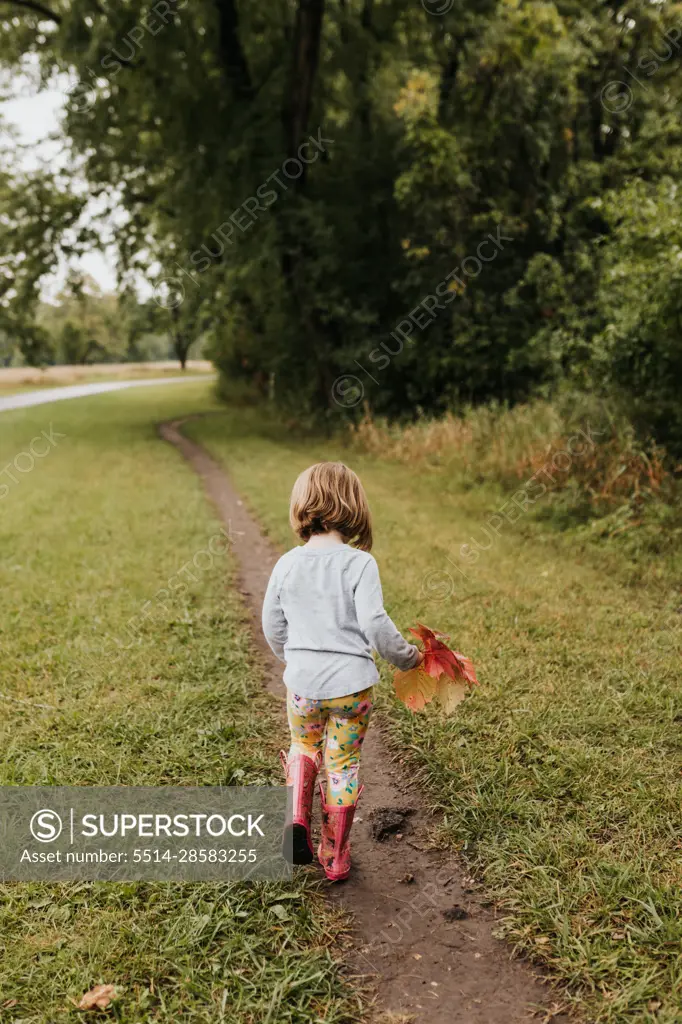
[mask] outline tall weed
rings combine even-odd
[[[351,428],[353,444],[368,453],[406,463],[429,464],[459,475],[472,482],[494,482],[513,489],[540,472],[548,491],[570,492],[572,503],[588,505],[593,512],[603,515],[626,503],[636,509],[648,500],[670,498],[673,470],[664,450],[651,439],[639,439],[626,417],[589,396],[571,396],[554,402],[538,400],[511,408],[500,405],[469,407],[458,414],[450,413],[437,420],[424,419],[402,426],[371,418],[369,414]]]

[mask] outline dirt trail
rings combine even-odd
[[[398,1015],[390,1020],[437,1024],[513,1024],[525,1020],[542,1007],[545,1021],[566,1022],[565,1015],[553,1016],[549,1008],[557,997],[524,962],[510,959],[510,948],[493,936],[495,919],[475,895],[476,885],[465,873],[458,858],[426,849],[433,824],[419,792],[395,758],[375,720],[365,743],[361,771],[366,787],[353,830],[353,873],[346,883],[329,886],[329,896],[354,915],[357,947],[353,972],[370,977],[376,987],[379,1009]],[[208,496],[231,531],[240,575],[240,584],[265,661],[268,690],[284,704],[280,665],[263,640],[260,628],[260,608],[271,569],[278,555],[242,502],[223,470],[203,448],[181,434],[183,419],[160,426],[161,437],[178,448],[202,479]],[[380,827],[390,833],[380,842],[373,835]]]

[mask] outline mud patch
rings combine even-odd
[[[372,838],[377,842],[383,842],[389,837],[397,834],[404,835],[409,826],[409,818],[414,812],[415,808],[400,808],[380,807],[372,811],[370,815],[370,830]]]
[[[442,915],[445,920],[449,922],[460,921],[468,919],[469,915],[465,909],[458,905],[454,905],[453,907],[443,910]]]

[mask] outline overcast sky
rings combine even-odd
[[[22,152],[22,161],[28,169],[37,165],[39,159],[57,159],[60,145],[47,137],[58,128],[66,94],[55,88],[35,94],[28,80],[16,91],[21,93],[18,98],[0,103],[0,113],[5,121],[15,125],[19,128],[21,142],[37,146],[36,153]],[[104,290],[115,291],[116,284],[114,263],[112,258],[94,251],[82,259],[78,265],[95,279]],[[65,280],[65,267],[57,275],[45,280],[43,291],[45,297],[55,296]]]

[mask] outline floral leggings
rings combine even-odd
[[[324,755],[327,778],[327,804],[352,805],[357,801],[360,752],[367,729],[372,708],[372,686],[359,692],[342,697],[319,700],[298,696],[287,690],[287,708],[291,737],[290,754],[304,754],[313,758],[324,747]]]

